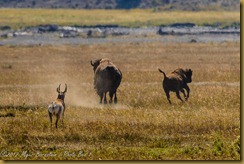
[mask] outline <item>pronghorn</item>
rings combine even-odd
[[[65,104],[64,102],[65,94],[67,91],[67,84],[65,84],[65,89],[62,93],[60,90],[60,87],[61,83],[57,89],[58,95],[58,96],[56,100],[51,103],[48,107],[48,111],[50,119],[51,125],[52,128],[52,116],[55,115],[56,115],[56,122],[55,124],[57,129],[57,126],[59,120],[61,116],[62,118],[62,124],[63,122],[64,115],[65,109]]]

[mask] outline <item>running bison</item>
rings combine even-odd
[[[190,89],[187,84],[192,82],[192,70],[190,69],[185,69],[179,68],[177,69],[167,76],[166,75],[161,69],[157,69],[159,70],[159,72],[164,74],[164,79],[162,83],[163,87],[164,90],[168,100],[170,104],[171,104],[169,92],[172,91],[172,92],[176,92],[177,98],[181,100],[183,103],[183,101],[180,96],[179,92],[181,91],[184,95],[185,99],[185,101],[187,101],[189,97]],[[187,95],[185,94],[184,89],[186,89],[187,93]]]
[[[113,96],[114,98],[114,103],[117,103],[117,98],[116,93],[122,79],[122,74],[120,70],[112,63],[110,59],[105,58],[103,59],[98,59],[90,62],[93,67],[94,73],[95,74],[94,79],[94,87],[97,93],[100,97],[100,103],[102,103],[104,97],[104,104],[108,103],[107,102],[106,95],[108,91],[109,93],[110,98],[109,103],[112,103],[113,101]]]

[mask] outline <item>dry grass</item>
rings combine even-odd
[[[1,155],[1,159],[69,159],[84,160],[113,159],[118,160],[125,159],[130,160],[139,159],[190,160],[194,159],[215,160],[240,160],[240,86],[235,84],[240,81],[240,43],[170,43],[166,44],[158,43],[115,43],[111,44],[83,45],[79,46],[66,45],[62,46],[28,46],[24,47],[8,46],[0,46],[1,57],[0,66],[0,97],[1,107],[0,114],[14,113],[16,117],[0,117],[0,150],[4,151],[7,156]],[[122,85],[118,88],[118,105],[98,105],[99,99],[93,88],[93,71],[89,61],[102,57],[110,57],[123,73]],[[169,73],[177,67],[191,68],[193,72],[193,83],[189,84],[191,91],[189,102],[182,104],[172,92],[171,97],[173,105],[169,105],[161,85],[162,75],[157,71],[158,67]],[[68,83],[68,88],[66,99],[67,109],[65,115],[64,125],[60,125],[59,129],[50,129],[47,111],[47,106],[57,95],[55,90],[59,83]],[[201,85],[202,82],[208,82],[208,85]],[[230,86],[225,83],[234,84]]]
[[[198,25],[218,23],[222,23],[224,25],[228,25],[234,22],[240,22],[240,12],[213,11],[210,12],[206,11],[195,12],[181,11],[171,11],[155,12],[151,9],[120,10],[80,10],[58,9],[52,10],[54,9],[0,9],[0,26],[7,25],[11,26],[13,28],[18,28],[22,27],[39,25],[44,24],[74,25],[86,25],[109,24],[113,24],[130,27],[151,26],[166,25],[174,23],[185,22],[190,22],[194,23]]]

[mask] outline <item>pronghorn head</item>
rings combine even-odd
[[[57,89],[58,95],[57,99],[60,99],[64,101],[65,95],[65,94],[67,91],[67,84],[65,84],[65,89],[62,93],[62,91],[60,91],[60,88],[61,84],[59,84],[59,87]]]

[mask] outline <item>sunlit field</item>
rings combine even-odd
[[[33,46],[0,46],[0,91],[0,141],[1,159],[6,160],[85,160],[106,160],[110,159],[117,160],[240,160],[240,44],[227,42],[223,43],[119,43],[87,45]],[[119,67],[123,74],[123,78],[117,93],[118,99],[118,104],[106,105],[101,105],[93,87],[93,81],[94,73],[89,60],[108,57]],[[162,88],[162,74],[158,72],[159,68],[168,73],[179,67],[193,69],[193,82],[189,84],[191,91],[188,102],[182,103],[176,97],[175,93],[170,92],[172,105],[169,104]],[[47,107],[57,96],[56,89],[60,83],[63,91],[65,82],[69,87],[65,98],[66,106],[64,124],[58,123],[58,129],[50,127]],[[12,113],[16,117],[3,117]]]

